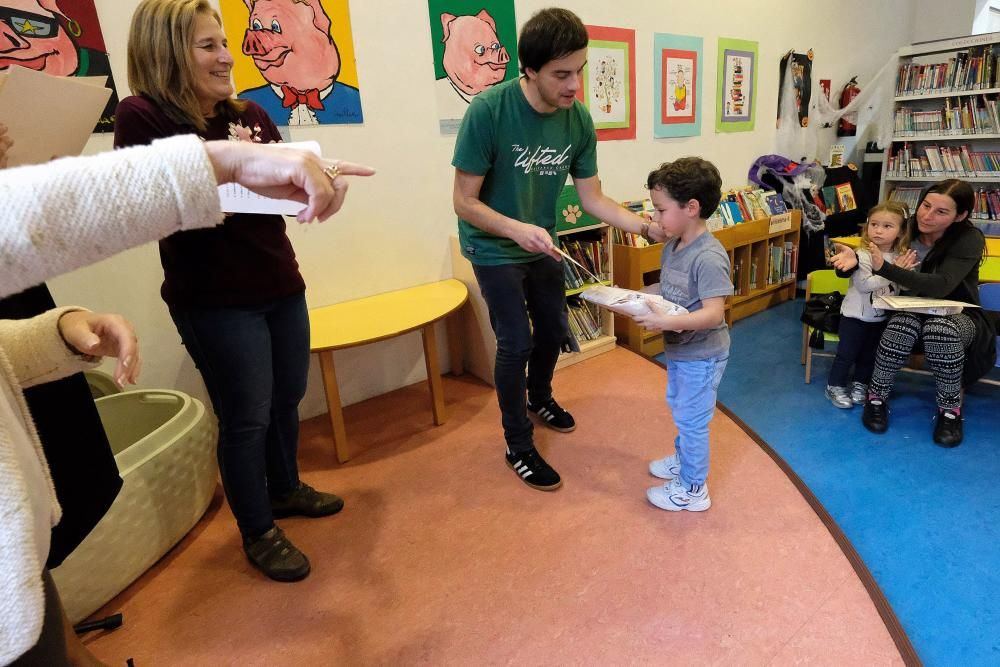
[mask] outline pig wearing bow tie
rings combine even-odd
[[[239,97],[252,100],[263,106],[279,125],[361,122],[360,96],[356,88],[337,82],[341,67],[340,53],[330,33],[331,21],[320,0],[243,0],[249,10],[248,23],[242,45],[242,53],[251,58],[268,85],[240,92]]]

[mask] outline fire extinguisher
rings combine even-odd
[[[841,92],[839,100],[841,110],[845,107],[860,94],[860,89],[857,84],[857,77],[855,76],[845,85]],[[854,136],[856,132],[857,113],[851,113],[843,116],[838,123],[837,136]]]

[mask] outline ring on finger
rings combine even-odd
[[[333,165],[331,166],[327,166],[323,169],[323,173],[333,182],[341,173],[339,165]]]

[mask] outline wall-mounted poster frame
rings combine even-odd
[[[699,37],[654,33],[653,37],[654,49],[654,89],[653,129],[655,138],[697,136],[701,134],[703,39]]]
[[[578,97],[590,111],[594,122],[598,140],[630,140],[636,138],[635,83],[635,31],[631,29],[587,25],[586,29],[590,38],[588,46],[588,62],[584,69],[584,84],[578,93]]]
[[[741,132],[753,130],[755,117],[758,56],[758,42],[720,37],[718,41],[717,66],[718,70],[717,87],[716,132]]]

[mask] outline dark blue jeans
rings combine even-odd
[[[218,463],[226,496],[244,538],[253,539],[274,526],[269,497],[285,495],[297,487],[299,479],[296,459],[299,429],[298,406],[305,393],[310,353],[309,324],[304,293],[254,306],[170,310],[185,346],[201,373],[219,421]]]
[[[840,320],[836,355],[830,370],[828,382],[829,386],[847,387],[851,379],[851,367],[854,366],[853,381],[868,385],[873,371],[876,353],[886,322],[868,322],[853,318],[842,316]]]
[[[512,452],[523,451],[533,448],[533,426],[527,415],[526,398],[535,404],[548,400],[552,395],[551,381],[562,343],[569,336],[562,265],[549,256],[532,262],[507,264],[493,266],[473,265],[478,284],[489,309],[491,324],[498,340],[494,377],[506,443]]]

